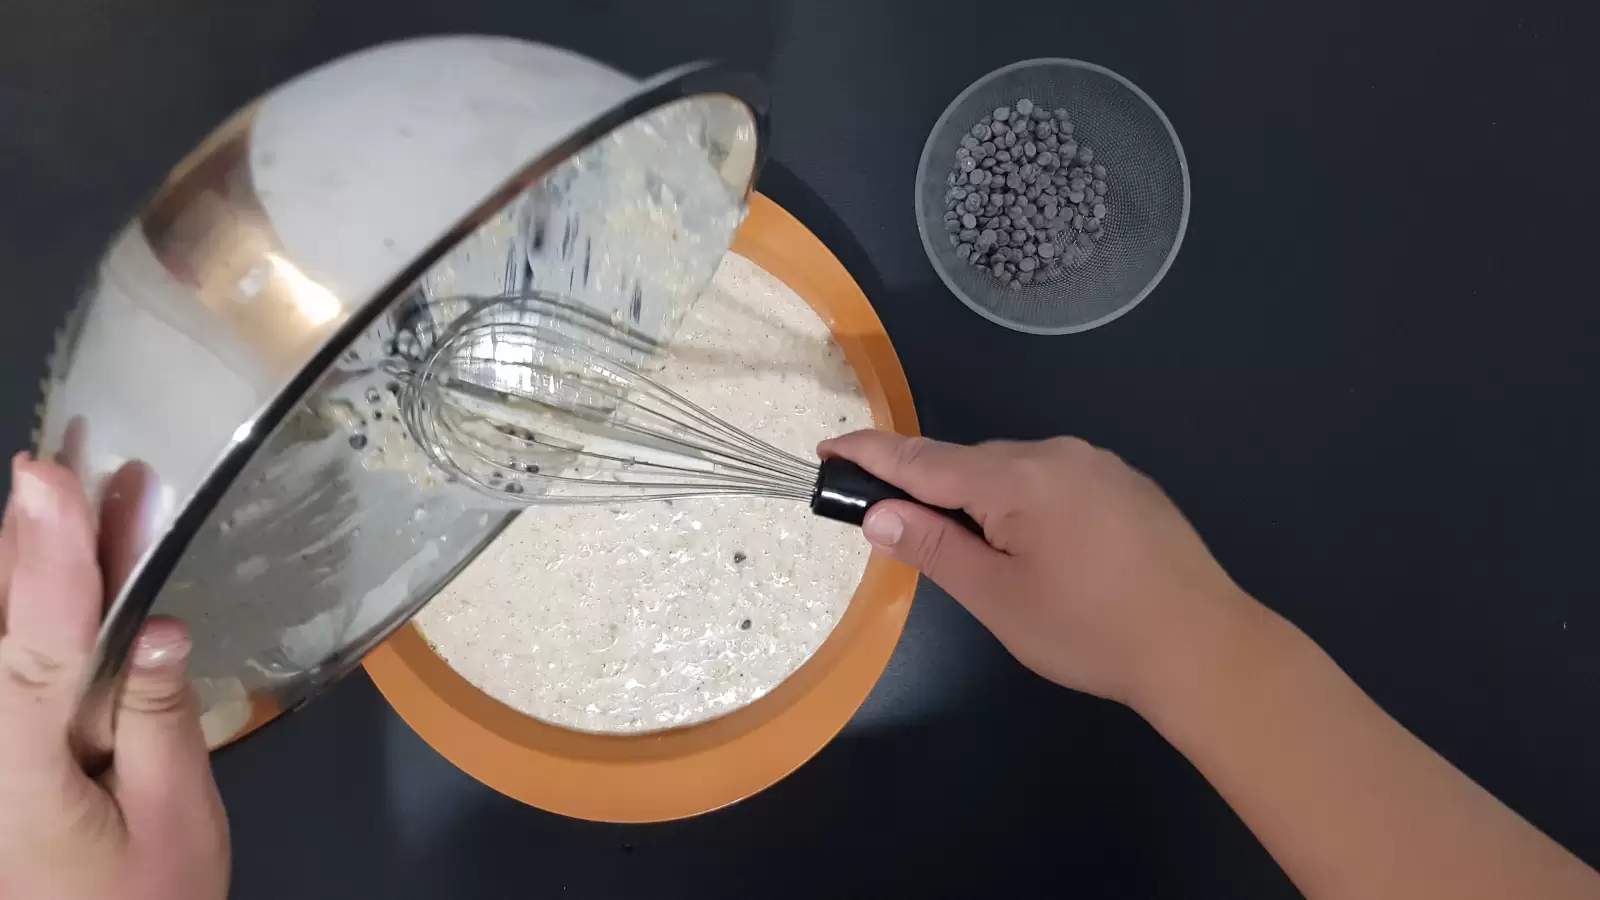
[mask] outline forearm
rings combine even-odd
[[[1310,900],[1541,897],[1600,898],[1600,876],[1460,773],[1381,710],[1302,631],[1242,595],[1226,601],[1226,613],[1188,627],[1193,640],[1167,657],[1162,674],[1134,704],[1140,713],[1206,776]]]

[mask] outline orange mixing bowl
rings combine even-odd
[[[882,673],[902,632],[916,584],[916,572],[880,554],[873,554],[844,616],[814,656],[768,695],[720,718],[688,727],[639,735],[601,735],[570,730],[528,717],[475,688],[433,651],[414,624],[407,625],[365,659],[367,672],[400,716],[439,753],[486,785],[533,806],[573,817],[612,822],[646,822],[688,817],[725,806],[770,786],[813,756],[847,723]],[[766,197],[756,193],[732,249],[776,277],[805,299],[826,323],[858,376],[878,428],[917,435],[918,423],[903,370],[879,319],[843,265],[798,221]]]

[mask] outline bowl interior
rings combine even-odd
[[[575,817],[614,822],[656,821],[690,816],[724,806],[769,786],[817,752],[853,715],[881,673],[899,638],[916,584],[914,571],[875,553],[843,617],[814,656],[766,696],[724,716],[695,726],[637,735],[601,735],[565,729],[528,717],[475,688],[430,648],[416,626],[407,626],[366,658],[365,667],[396,711],[437,751],[488,786],[531,805]],[[905,377],[880,322],[847,271],[806,228],[766,198],[756,194],[732,248],[788,285],[822,316],[859,378],[877,426],[915,435],[918,426]]]
[[[1157,284],[1180,246],[1188,218],[1189,184],[1187,165],[1175,131],[1156,105],[1134,85],[1107,69],[1074,60],[1044,59],[1020,62],[992,72],[968,87],[942,114],[926,142],[917,172],[915,204],[919,230],[932,263],[944,282],[962,301],[992,321],[1019,330],[1037,333],[1070,333],[1104,324],[1131,309]],[[987,272],[959,259],[943,227],[947,181],[960,140],[981,117],[1025,97],[1048,109],[1066,108],[1076,128],[1075,138],[1095,150],[1095,162],[1107,166],[1109,212],[1101,239],[1088,258],[1048,281],[1013,290],[992,279]]]

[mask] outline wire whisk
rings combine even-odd
[[[553,294],[533,292],[474,304],[419,357],[402,393],[400,413],[417,442],[434,463],[466,484],[503,500],[527,504],[586,504],[728,496],[772,497],[808,503],[820,515],[859,525],[868,507],[882,499],[911,497],[845,460],[810,461],[755,437],[659,382],[642,368],[663,349],[652,340]],[[977,531],[977,526],[960,511],[941,511]]]

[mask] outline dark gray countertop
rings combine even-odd
[[[903,357],[928,433],[957,440],[1076,433],[1117,450],[1167,486],[1239,581],[1319,639],[1382,704],[1460,767],[1592,863],[1600,863],[1600,615],[1593,571],[1600,504],[1600,310],[1592,278],[1600,171],[1593,161],[1600,110],[1588,7],[1535,3],[1345,4],[1085,2],[1015,5],[1026,17],[1004,25],[987,4],[834,2],[556,3],[288,0],[256,5],[66,0],[8,10],[0,27],[0,259],[9,315],[0,335],[0,445],[23,446],[48,338],[106,237],[185,150],[237,105],[303,68],[380,40],[441,30],[509,33],[568,46],[642,75],[694,57],[725,56],[767,73],[774,91],[773,167],[760,185],[829,243],[866,288]],[[720,813],[661,827],[613,827],[564,820],[505,800],[454,769],[417,739],[359,674],[304,712],[217,760],[235,832],[237,897],[957,896],[1017,892],[1042,883],[1081,897],[1293,896],[1269,857],[1191,768],[1128,711],[1046,685],[1022,670],[948,597],[924,588],[896,657],[869,703],[830,748],[776,788]],[[1083,57],[1122,72],[1159,101],[1184,141],[1194,179],[1194,214],[1184,249],[1160,290],[1126,318],[1084,336],[1036,339],[992,327],[947,295],[924,259],[910,208],[913,173],[925,133],[953,94],[991,67],[1039,54]]]

